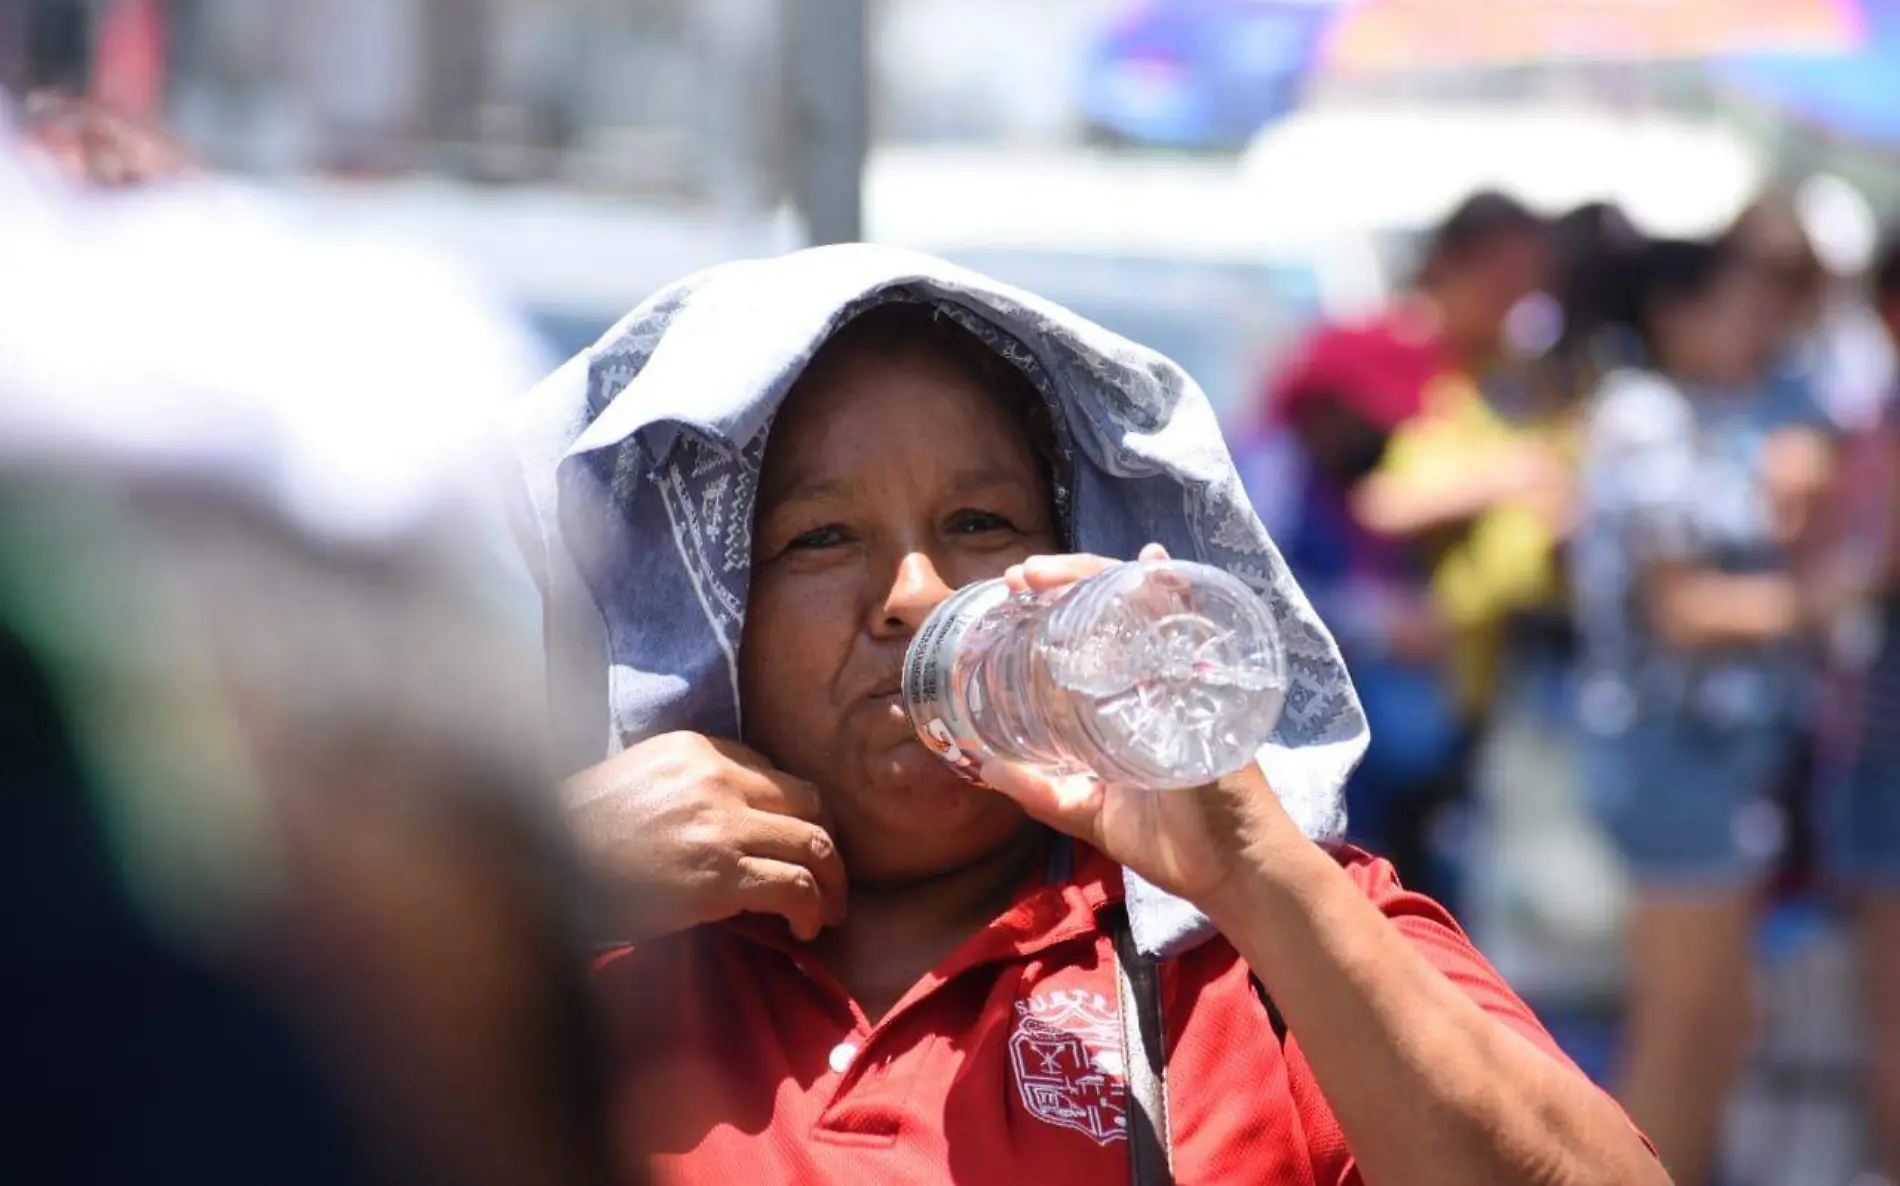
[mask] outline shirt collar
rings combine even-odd
[[[1021,886],[1009,906],[962,945],[932,974],[947,980],[981,964],[1026,958],[1052,947],[1099,931],[1097,916],[1103,909],[1122,903],[1125,893],[1121,867],[1091,847],[1058,837],[1044,871]],[[784,920],[776,916],[741,915],[714,926],[720,931],[768,948],[802,962],[810,958],[805,948],[792,937]]]

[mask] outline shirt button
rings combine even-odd
[[[845,1042],[837,1045],[830,1052],[828,1060],[829,1067],[834,1073],[843,1074],[850,1068],[859,1052],[858,1047],[850,1042]]]

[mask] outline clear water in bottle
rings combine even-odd
[[[1123,563],[1053,594],[1012,596],[1000,578],[964,587],[938,607],[912,641],[905,664],[902,695],[911,724],[927,747],[972,779],[986,759],[1001,758],[1031,765],[1053,774],[1088,772],[1117,785],[1168,790],[1204,784],[1242,768],[1266,742],[1279,716],[1287,686],[1285,658],[1277,626],[1266,603],[1239,579],[1210,566],[1171,560]]]

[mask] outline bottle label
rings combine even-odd
[[[921,744],[973,782],[980,782],[979,771],[990,752],[964,721],[950,683],[959,648],[970,627],[991,610],[1011,598],[1004,580],[997,578],[965,586],[940,605],[923,624],[908,649],[901,683],[905,710]]]

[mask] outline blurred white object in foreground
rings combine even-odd
[[[173,184],[122,196],[83,195],[49,186],[0,186],[0,191],[0,443],[0,465],[180,477],[249,497],[313,537],[351,544],[389,543],[476,503],[494,479],[483,463],[489,426],[500,403],[530,388],[547,363],[529,332],[455,263],[403,243],[314,230],[237,191],[207,181]]]

